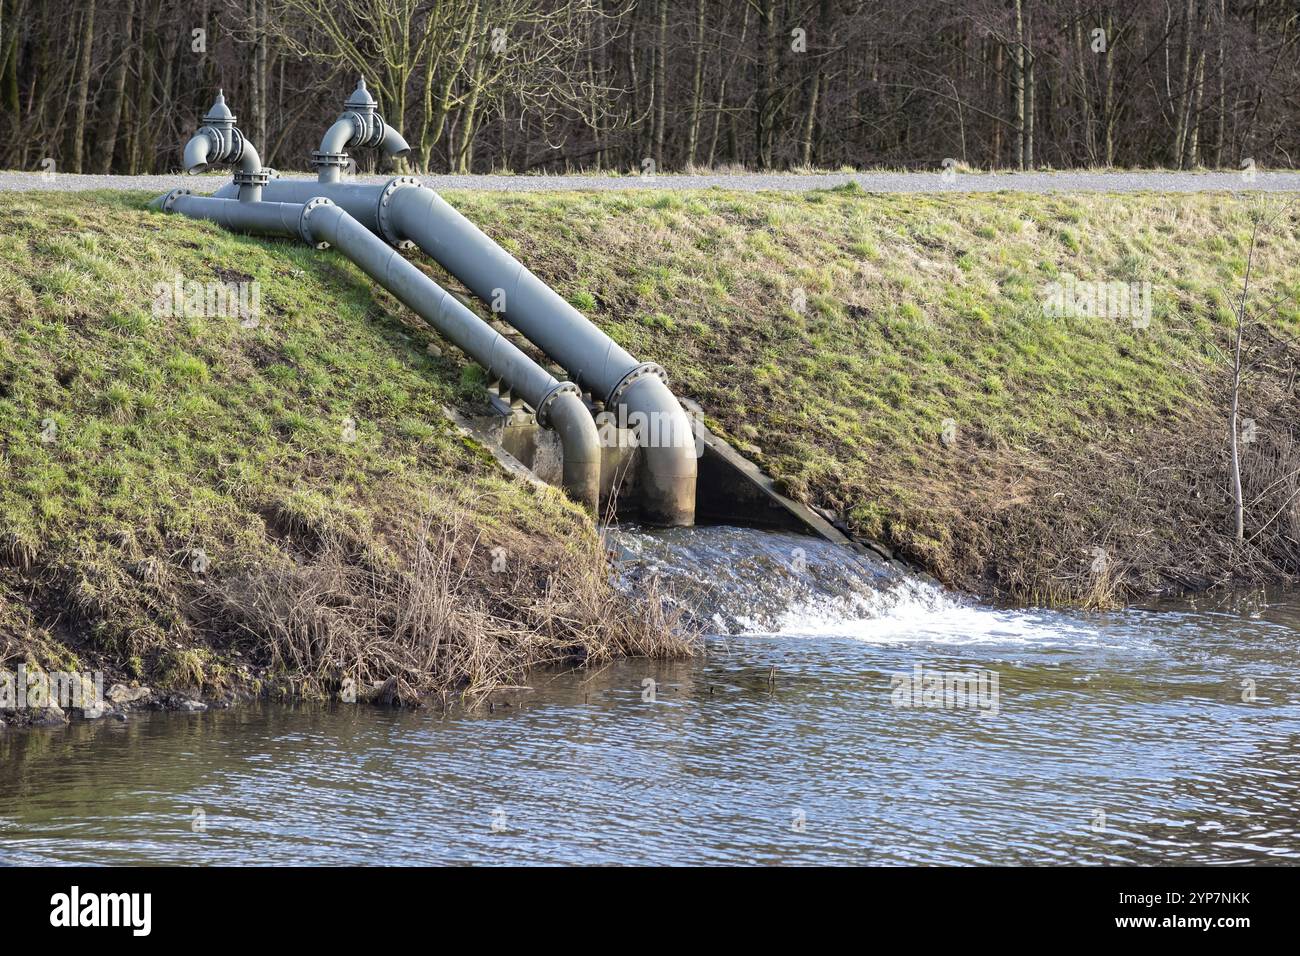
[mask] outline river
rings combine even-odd
[[[0,733],[0,863],[478,863],[1094,864],[1281,863],[1300,861],[1300,595],[1224,595],[1105,613],[986,608],[919,578],[805,537],[751,530],[700,528],[664,532],[614,531],[629,586],[655,573],[710,633],[705,656],[690,662],[625,661],[596,670],[534,673],[528,687],[495,695],[492,706],[437,713],[357,707],[254,705],[196,715],[154,714],[119,722],[81,722],[66,729]]]

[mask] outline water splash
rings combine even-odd
[[[799,534],[726,526],[646,530],[630,527],[608,530],[606,542],[619,555],[622,583],[633,590],[653,576],[667,589],[671,600],[696,625],[717,635],[839,636],[875,643],[929,642],[951,644],[1051,644],[1072,642],[1089,636],[1088,629],[1063,627],[1060,617],[1031,611],[1000,610],[984,607],[879,557]]]

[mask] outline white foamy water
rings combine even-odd
[[[610,532],[610,542],[622,552],[625,582],[633,588],[650,576],[658,579],[679,606],[708,631],[725,636],[796,636],[849,638],[875,644],[925,643],[958,645],[1101,646],[1105,643],[1095,629],[1043,611],[998,609],[984,606],[885,560],[802,535],[725,526],[647,531],[632,529]]]
[[[913,642],[960,645],[1013,644],[1041,647],[1058,646],[1078,646],[1080,641],[1092,643],[1096,635],[1087,628],[1062,627],[1059,619],[1026,611],[1005,611],[960,603],[941,595],[936,605],[922,601],[898,603],[875,613],[842,614],[842,607],[799,606],[791,608],[772,630],[755,629],[746,633],[812,637],[839,636],[879,644],[899,644]]]

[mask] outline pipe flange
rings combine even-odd
[[[230,130],[224,131],[206,123],[196,131],[195,137],[202,136],[206,137],[211,144],[208,165],[218,165],[224,163],[224,158],[230,149]]]
[[[605,401],[606,407],[615,407],[619,402],[623,394],[636,382],[648,376],[654,376],[667,383],[667,376],[665,370],[659,365],[655,363],[643,363],[630,371],[624,376],[609,394]]]
[[[367,148],[378,148],[383,142],[386,123],[381,115],[376,111],[361,117],[362,137],[358,144]]]
[[[385,135],[385,130],[388,125],[382,115],[376,111],[371,121],[371,128],[368,142],[371,147],[377,149],[381,147],[383,143]]]
[[[347,110],[339,116],[340,120],[347,119],[353,124],[353,134],[347,145],[359,148],[367,148],[377,145],[382,136],[382,125],[379,126],[377,135],[374,123],[375,119],[375,114],[371,108],[363,110]]]
[[[414,187],[423,189],[423,185],[418,178],[411,176],[399,176],[387,182],[381,191],[377,206],[376,218],[381,236],[392,245],[400,249],[410,249],[416,247],[414,243],[398,235],[390,220],[391,197],[400,189]]]
[[[224,126],[220,127],[209,124],[199,127],[194,137],[202,136],[207,138],[211,145],[206,167],[228,166],[238,162],[244,149],[245,140],[240,131],[232,126]]]
[[[563,394],[572,394],[581,399],[581,390],[575,383],[566,381],[559,383],[544,396],[536,410],[537,420],[544,427],[550,427],[550,409],[556,399]]]
[[[372,106],[364,109],[348,110],[341,114],[337,120],[349,120],[353,127],[353,134],[347,145],[359,148],[375,148],[382,144],[384,134],[385,122]]]
[[[242,158],[246,142],[246,138],[238,128],[233,126],[228,129],[218,130],[218,135],[222,138],[222,142],[225,148],[225,152],[223,160],[225,164],[230,165],[237,164]]]
[[[185,188],[176,188],[169,192],[164,198],[160,207],[163,212],[168,213],[172,212],[176,199],[182,196],[192,195],[192,190]]]
[[[328,249],[330,243],[316,240],[311,232],[308,220],[312,211],[322,206],[331,206],[335,204],[329,199],[324,197],[314,197],[304,204],[299,223],[299,232],[304,242],[314,246],[318,249]]]
[[[245,172],[237,169],[233,174],[233,182],[237,185],[247,185],[264,186],[271,180],[271,174],[268,169],[264,168],[256,172]]]
[[[312,150],[312,165],[316,168],[328,167],[347,168],[350,163],[350,158],[347,152],[334,153],[322,152],[318,150]]]

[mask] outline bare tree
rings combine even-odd
[[[1246,260],[1241,290],[1237,300],[1233,333],[1230,385],[1229,442],[1231,487],[1232,491],[1235,541],[1239,546],[1245,543],[1245,511],[1240,448],[1241,412],[1243,387],[1248,366],[1245,360],[1246,338],[1248,327],[1252,322],[1251,311],[1252,282],[1261,236],[1291,210],[1294,201],[1287,201],[1270,214],[1268,201],[1262,200],[1250,210],[1252,228],[1246,251]]]
[[[387,118],[411,140],[420,167],[472,170],[495,164],[555,170],[593,164],[636,169],[647,155],[665,169],[720,162],[772,167],[816,164],[932,168],[949,155],[981,167],[1197,164],[1293,166],[1300,155],[1300,20],[1281,0],[1244,5],[1218,0],[817,0],[169,0],[95,0],[71,8],[28,0],[0,0],[0,163],[22,167],[56,156],[62,166],[141,172],[174,169],[178,148],[221,84],[269,161],[305,164],[329,113],[363,73]],[[791,50],[793,28],[805,30],[807,50]],[[196,28],[207,40],[193,49]]]
[[[95,4],[93,0],[84,7],[79,44],[79,63],[77,71],[77,84],[75,120],[71,135],[72,151],[71,170],[80,174],[82,170],[87,112],[89,99],[89,87],[94,35]]]

